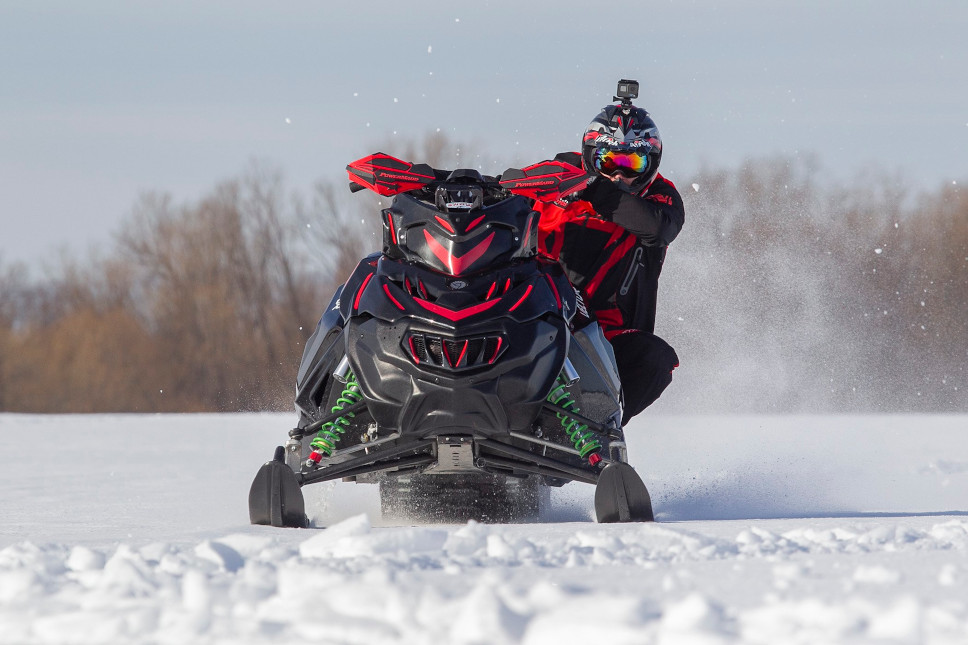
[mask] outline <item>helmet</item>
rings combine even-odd
[[[584,169],[590,174],[599,174],[610,177],[617,175],[632,179],[631,185],[635,188],[643,189],[649,186],[657,175],[662,153],[662,145],[657,126],[647,111],[628,104],[605,106],[584,131],[582,143],[582,158]]]

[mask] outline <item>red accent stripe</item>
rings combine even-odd
[[[374,274],[372,272],[364,279],[359,290],[358,291],[354,301],[354,305],[353,308],[355,312],[358,309],[360,300],[363,293],[368,283]]]
[[[486,215],[481,215],[470,223],[465,230],[465,234],[469,232],[479,224],[485,219]]]
[[[395,228],[393,220],[392,214],[388,213],[387,218],[389,228],[390,238],[390,243],[396,245],[397,243]]]
[[[456,234],[454,228],[444,219],[436,215],[435,218],[440,225],[446,230],[452,234]]]
[[[526,234],[521,248],[524,249],[528,249],[530,246],[530,238],[532,230],[532,224],[534,215],[533,214],[528,217]]]
[[[506,283],[505,282],[503,293],[506,294],[509,290],[511,286],[511,282],[510,278],[507,278]]]
[[[529,296],[532,290],[533,286],[529,284],[524,294],[509,310],[509,312],[513,311],[521,305]]]
[[[633,236],[629,236],[611,255],[608,260],[599,270],[586,288],[586,291],[589,296],[593,295],[604,279],[610,269],[614,267],[617,262],[626,255],[634,244],[637,239]]]
[[[447,319],[455,322],[489,309],[500,301],[499,299],[490,300],[461,310],[452,310],[435,304],[419,298],[413,299],[420,305],[432,313],[439,315]]]
[[[493,364],[497,357],[499,353],[500,349],[502,345],[503,339],[502,337],[498,337],[498,341],[497,346],[494,353],[490,359],[488,364]]]
[[[420,365],[420,359],[415,349],[413,338],[412,335],[409,339],[409,344],[411,353],[414,360],[416,364]]]
[[[451,367],[456,367],[451,360],[449,353],[447,349],[447,345],[446,340],[442,340],[441,343],[443,354],[447,362]]]
[[[418,279],[418,284],[420,292],[425,299],[428,298],[427,290],[422,282],[422,280]]]
[[[469,341],[465,339],[464,344],[462,350],[455,366],[456,367],[460,366],[461,361],[462,361],[466,353],[468,346]]]
[[[476,246],[468,251],[462,256],[458,257],[449,252],[439,241],[432,236],[428,230],[424,229],[425,238],[429,247],[434,254],[448,269],[452,275],[460,275],[466,271],[471,265],[483,256],[496,234],[492,233]]]
[[[486,300],[489,300],[492,296],[495,290],[497,285],[496,282],[492,282],[492,284],[488,291],[487,295],[486,296]]]
[[[384,283],[383,288],[389,299],[401,310],[405,310],[405,308],[391,293],[388,285]]]
[[[413,294],[413,289],[408,277],[405,277],[405,288],[408,294],[411,295]]]
[[[547,274],[545,274],[554,294],[559,312],[562,308],[562,303],[559,292],[551,276]]]

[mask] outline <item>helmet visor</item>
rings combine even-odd
[[[620,150],[605,148],[600,148],[595,153],[594,162],[595,168],[603,174],[611,176],[617,174],[632,178],[640,176],[648,166],[648,149],[634,150]]]

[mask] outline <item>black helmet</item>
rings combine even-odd
[[[593,120],[584,133],[582,143],[582,157],[584,169],[590,174],[599,174],[611,177],[617,174],[633,179],[632,186],[639,189],[647,188],[656,177],[661,159],[662,145],[657,126],[646,110],[634,106],[626,101],[622,104],[605,106]]]

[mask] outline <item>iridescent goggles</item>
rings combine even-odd
[[[608,176],[619,174],[631,178],[638,177],[647,170],[648,164],[648,154],[652,147],[647,145],[634,149],[600,148],[596,150],[594,158],[595,169]]]

